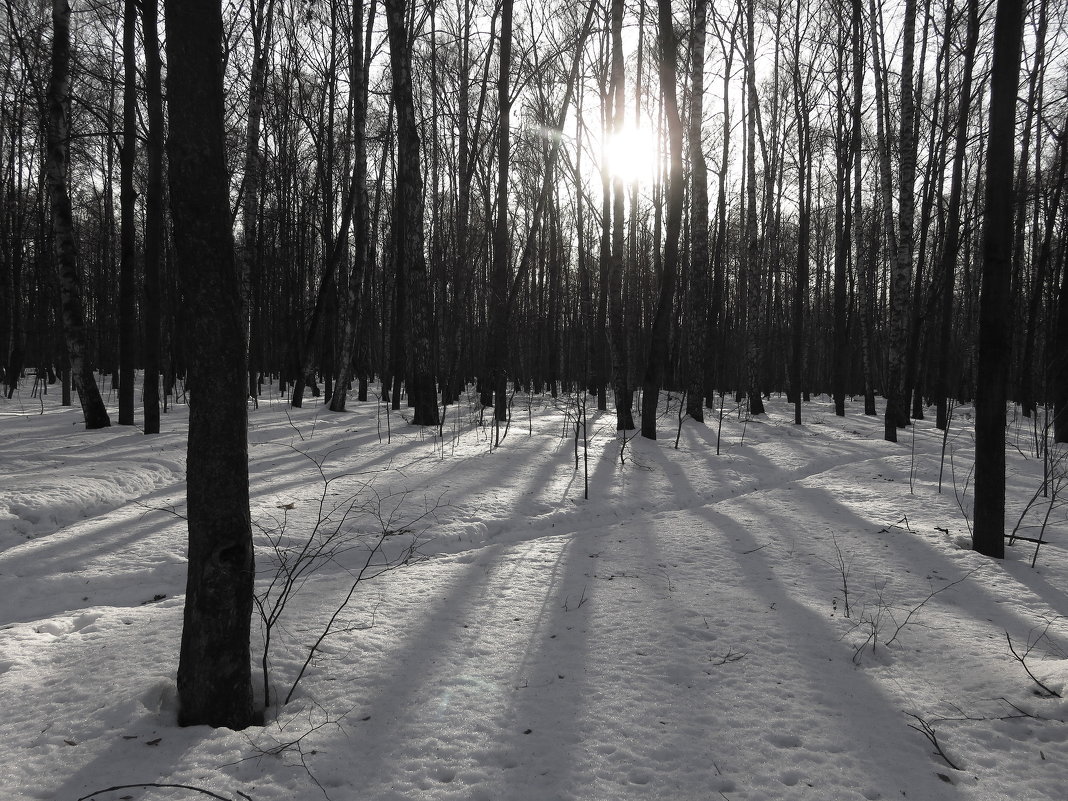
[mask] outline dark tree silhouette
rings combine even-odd
[[[190,328],[187,346],[190,396],[187,473],[188,569],[181,651],[178,670],[179,724],[222,726],[240,730],[254,722],[249,645],[254,575],[248,484],[245,339],[240,286],[231,225],[225,143],[222,57],[223,27],[219,0],[165,0],[170,128],[167,147],[175,248]]]
[[[1009,304],[1014,213],[1013,196],[1013,176],[1016,104],[1020,62],[1024,0],[999,0],[995,22],[993,63],[989,109],[989,141],[987,150],[983,253],[983,280],[980,307],[979,334],[979,355],[975,404],[975,430],[976,446],[973,548],[983,555],[1004,558],[1005,473],[1005,434],[1008,373],[1012,339],[1011,310]]]

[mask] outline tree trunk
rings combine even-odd
[[[208,725],[242,729],[253,722],[249,637],[255,575],[249,510],[245,346],[240,283],[234,254],[225,145],[221,9],[218,0],[165,0],[170,128],[168,148],[175,247],[191,329],[187,344],[190,401],[187,482],[189,544],[186,601],[178,675],[179,725]]]
[[[897,428],[908,424],[908,406],[906,392],[907,379],[905,363],[908,341],[913,264],[914,192],[916,164],[915,103],[913,92],[913,67],[915,38],[916,0],[906,0],[903,24],[903,49],[901,83],[899,206],[897,249],[891,285],[891,308],[887,384],[884,390],[887,404],[884,419],[884,440],[897,442]]]
[[[438,411],[431,338],[431,309],[429,304],[427,267],[424,249],[423,212],[423,185],[421,172],[418,126],[415,114],[411,66],[411,46],[405,0],[385,0],[393,84],[392,95],[397,117],[397,176],[400,213],[394,223],[397,228],[398,261],[404,263],[410,307],[409,343],[412,357],[412,374],[409,390],[415,409],[413,421],[416,425],[438,425]]]
[[[610,218],[607,213],[611,207],[610,248],[608,258],[608,312],[611,317],[609,344],[611,355],[617,430],[630,430],[634,428],[629,372],[628,344],[624,310],[625,300],[623,285],[624,251],[624,195],[622,178],[618,174],[611,177],[611,204],[605,203],[606,220]],[[612,0],[611,11],[612,66],[610,87],[612,130],[617,135],[623,130],[625,116],[625,93],[624,64],[622,48],[622,26],[624,7],[623,0]]]
[[[656,439],[656,420],[659,392],[668,358],[668,344],[676,280],[679,267],[679,250],[684,194],[684,184],[682,162],[683,134],[677,99],[676,44],[670,0],[658,0],[658,24],[659,76],[668,132],[668,170],[667,203],[663,268],[660,274],[660,286],[650,334],[650,341],[643,380],[641,419],[641,435],[649,439]]]
[[[351,84],[356,94],[353,112],[353,178],[351,190],[354,194],[354,209],[356,244],[354,261],[348,276],[346,299],[347,306],[341,339],[341,349],[338,359],[338,376],[330,402],[330,410],[336,412],[345,411],[347,391],[352,375],[361,312],[364,273],[369,263],[369,203],[366,185],[367,177],[366,131],[368,92],[367,75],[364,59],[363,26],[363,0],[353,2],[353,16],[351,36],[350,65]],[[372,27],[373,17],[369,15],[367,23],[368,28]]]
[[[53,39],[51,49],[51,69],[47,93],[47,142],[46,177],[54,231],[56,256],[58,264],[62,315],[70,365],[87,429],[95,429],[110,426],[110,419],[99,392],[88,352],[82,290],[82,279],[74,236],[72,207],[67,185],[69,170],[70,59],[70,10],[67,0],[52,0]]]
[[[798,236],[793,323],[793,352],[791,378],[790,382],[794,401],[794,424],[802,424],[802,408],[804,372],[805,317],[809,283],[809,253],[811,217],[812,148],[810,137],[810,111],[808,105],[807,89],[801,75],[801,10],[799,5],[797,26],[795,30],[793,75],[795,106],[798,122]]]
[[[263,157],[260,146],[267,63],[272,44],[274,0],[258,0],[249,8],[253,42],[252,62],[249,83],[249,106],[245,140],[243,193],[242,200],[242,239],[238,253],[242,286],[242,323],[248,326],[248,395],[255,399],[259,394],[259,370],[261,358],[261,324],[259,319],[263,277],[259,254],[259,214],[263,168]]]
[[[487,349],[487,374],[493,398],[495,420],[505,422],[508,416],[507,387],[507,364],[509,344],[509,330],[510,240],[508,185],[511,145],[511,109],[509,72],[511,67],[513,8],[512,0],[502,0],[497,96],[499,112],[497,156],[496,218],[492,235],[492,256],[490,294],[488,301],[489,321]]]
[[[861,0],[853,0],[852,7],[853,53],[853,114],[852,119],[853,207],[854,256],[859,298],[857,304],[861,335],[862,363],[865,400],[865,415],[874,416],[876,412],[872,360],[872,329],[871,288],[869,278],[869,260],[864,252],[864,234],[862,168],[863,86],[862,34],[863,24],[863,12]]]
[[[694,11],[691,47],[691,94],[689,128],[689,148],[692,188],[692,208],[690,222],[690,285],[686,300],[687,381],[686,394],[687,414],[698,422],[703,422],[705,381],[704,371],[708,314],[709,230],[708,207],[707,166],[702,145],[704,101],[705,48],[708,0],[696,0]]]
[[[1056,155],[1054,168],[1053,193],[1048,202],[1041,242],[1035,261],[1035,268],[1024,328],[1025,339],[1020,368],[1020,402],[1026,417],[1037,410],[1035,399],[1033,365],[1034,365],[1039,312],[1053,253],[1053,239],[1061,204],[1064,184],[1068,176],[1068,122],[1066,119],[1059,136],[1060,144]]]
[[[964,161],[968,146],[968,120],[970,109],[974,63],[979,31],[979,0],[967,0],[968,26],[964,53],[963,74],[959,91],[960,103],[956,124],[953,161],[951,170],[949,203],[940,263],[940,302],[937,367],[932,388],[936,406],[936,427],[944,431],[948,424],[947,399],[952,355],[951,336],[956,263],[959,255]]]
[[[1048,356],[1048,369],[1050,389],[1054,407],[1054,443],[1068,443],[1068,265],[1061,264],[1061,276],[1053,340],[1047,348]]]
[[[973,515],[973,549],[985,555],[1000,558],[1004,556],[1005,476],[1005,438],[1008,371],[1012,338],[1011,311],[1009,304],[1013,231],[1013,177],[1015,120],[1024,8],[1024,0],[999,0],[995,23],[986,172],[982,283],[979,326],[979,352],[975,406],[975,497]]]
[[[750,415],[764,414],[764,407],[760,389],[762,357],[760,343],[760,325],[762,290],[762,277],[756,194],[756,133],[759,102],[756,86],[755,14],[756,0],[746,0],[746,80],[747,90],[746,113],[746,187],[747,195],[744,240],[743,272],[746,290],[746,341],[747,389]]]
[[[119,410],[118,425],[134,425],[134,401],[135,343],[137,334],[135,292],[135,261],[136,257],[134,169],[137,145],[136,28],[137,14],[135,0],[123,0],[123,56],[124,72],[122,144],[120,152],[120,219],[119,334],[119,377],[118,392]]]
[[[141,4],[142,14],[142,32],[145,54],[145,74],[148,126],[146,150],[147,164],[146,196],[145,200],[144,275],[144,429],[146,435],[160,433],[160,392],[159,379],[161,363],[160,329],[161,323],[160,276],[162,246],[165,235],[163,213],[163,168],[164,116],[162,95],[161,64],[158,36],[158,9],[156,0],[143,0]]]

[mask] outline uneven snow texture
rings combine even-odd
[[[0,799],[75,799],[123,785],[182,784],[234,799],[541,801],[773,799],[1063,800],[1068,782],[1068,704],[1044,692],[1010,653],[1007,635],[1034,675],[1054,692],[1068,690],[1068,569],[1065,506],[1039,496],[1027,510],[1020,532],[1032,537],[1050,510],[1036,568],[1029,567],[1035,546],[1020,542],[1001,564],[967,551],[973,447],[968,408],[958,408],[947,442],[928,420],[902,432],[897,445],[881,441],[882,418],[864,418],[859,400],[837,419],[825,398],[806,405],[802,427],[780,399],[756,420],[731,407],[702,425],[686,419],[675,448],[678,398],[664,396],[660,440],[619,439],[612,413],[588,412],[589,500],[583,497],[582,447],[575,467],[576,398],[516,397],[506,435],[496,448],[490,420],[469,401],[449,409],[441,438],[370,402],[333,415],[311,398],[298,410],[274,396],[250,411],[250,465],[260,593],[308,537],[326,545],[271,632],[271,701],[283,696],[377,542],[369,567],[285,707],[270,706],[266,725],[241,732],[176,727],[176,671],[184,590],[184,484],[186,406],[173,407],[157,437],[126,427],[88,433],[52,392],[43,400],[0,401]],[[1043,480],[1028,421],[1012,416],[1008,453],[1010,528]],[[94,795],[100,799],[187,799],[204,795],[179,788],[132,787]]]

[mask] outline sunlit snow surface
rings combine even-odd
[[[185,784],[231,799],[542,801],[621,799],[918,799],[1064,799],[1068,781],[1068,703],[1043,695],[1009,651],[1006,632],[1037,677],[1057,692],[1068,685],[1068,532],[1063,505],[1052,511],[1036,570],[1029,567],[1034,546],[1021,542],[1000,565],[964,549],[972,503],[970,409],[958,408],[947,446],[941,495],[937,489],[942,439],[929,420],[902,432],[898,445],[882,442],[882,418],[864,418],[859,399],[838,419],[824,398],[807,405],[800,428],[783,400],[772,399],[767,416],[747,420],[728,402],[717,456],[718,421],[685,421],[675,449],[678,397],[665,398],[660,440],[630,439],[622,462],[612,413],[589,413],[589,501],[575,465],[574,400],[516,396],[505,440],[494,449],[492,427],[468,401],[449,410],[442,440],[369,402],[334,415],[310,397],[302,410],[267,396],[250,413],[250,471],[261,592],[274,569],[266,531],[299,541],[325,512],[357,504],[340,528],[340,550],[302,585],[273,634],[272,693],[283,695],[383,530],[388,558],[415,546],[414,561],[359,585],[286,707],[269,709],[267,726],[239,732],[175,726],[175,676],[184,588],[184,482],[186,406],[171,408],[157,437],[126,427],[84,432],[77,409],[60,409],[56,390],[41,404],[24,389],[0,409],[0,799],[75,799],[122,784]],[[1032,456],[1028,422],[1012,417],[1008,452],[1009,522],[1014,524],[1041,481],[1042,462]],[[95,795],[101,799],[186,799],[205,796],[190,790],[136,787]],[[1049,503],[1040,498],[1023,523],[1040,523]],[[935,754],[920,718],[959,771]]]

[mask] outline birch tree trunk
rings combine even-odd
[[[56,257],[58,264],[62,319],[73,381],[78,394],[86,429],[96,429],[110,426],[110,420],[98,389],[87,347],[81,275],[74,236],[72,207],[67,185],[69,171],[70,137],[69,123],[70,105],[70,8],[66,0],[52,0],[53,37],[51,47],[51,68],[47,91],[47,142],[46,181],[52,216]]]
[[[164,115],[162,94],[161,63],[158,35],[158,11],[157,0],[142,0],[142,36],[145,55],[145,75],[148,127],[146,147],[147,171],[145,206],[144,277],[144,370],[144,430],[146,435],[160,433],[160,397],[161,335],[160,271],[163,240],[165,236],[163,214],[163,171]]]
[[[136,256],[134,168],[137,148],[136,26],[137,16],[135,0],[123,0],[123,58],[124,72],[122,134],[122,143],[120,151],[120,264],[119,287],[119,381],[118,390],[119,410],[118,425],[134,425],[135,344],[137,329],[135,291],[135,260]]]

